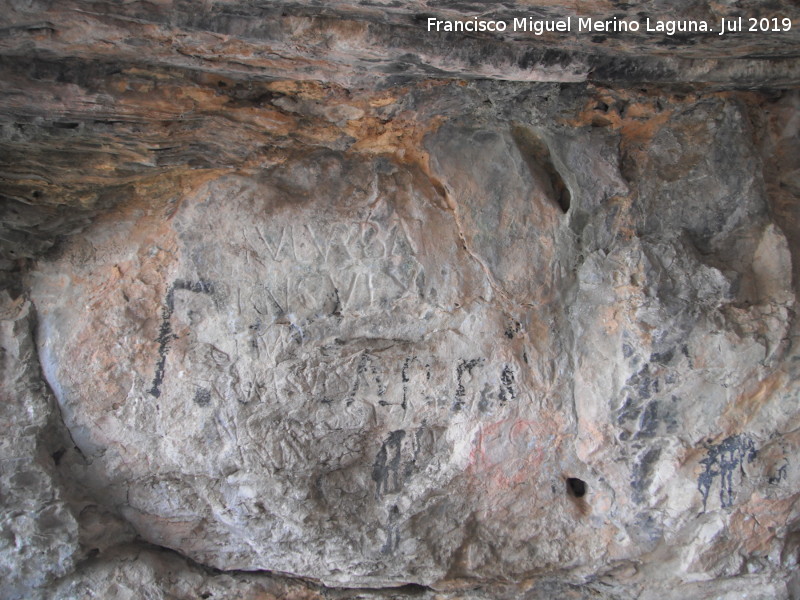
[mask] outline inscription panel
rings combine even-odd
[[[186,200],[168,222],[154,224],[147,240],[121,239],[140,263],[101,266],[120,276],[127,289],[144,285],[153,298],[133,311],[124,295],[109,295],[101,309],[89,314],[88,331],[110,313],[124,323],[126,336],[102,341],[136,368],[130,382],[107,384],[103,392],[77,402],[70,422],[87,429],[102,421],[104,437],[86,451],[121,489],[138,478],[191,474],[185,499],[209,498],[210,506],[198,521],[238,535],[247,530],[255,549],[272,559],[271,565],[290,572],[300,539],[318,545],[347,534],[359,522],[361,551],[379,560],[401,555],[414,536],[408,533],[408,515],[426,504],[429,492],[457,477],[467,458],[473,427],[510,417],[523,406],[520,382],[530,350],[519,323],[509,331],[509,314],[491,303],[491,290],[482,268],[463,247],[452,212],[423,196],[375,185],[372,193],[330,200],[319,195],[291,208],[276,203],[268,184],[225,180],[213,183]],[[141,494],[142,522],[157,519],[159,498]],[[77,374],[74,389],[86,389],[88,381],[106,381],[96,369]],[[272,506],[284,506],[287,493],[297,500],[298,514],[273,514]],[[279,530],[294,540],[284,548],[274,542]],[[82,280],[99,279],[88,264]],[[183,540],[165,539],[172,547],[181,548]],[[236,559],[249,566],[252,553]],[[61,360],[73,350],[65,343]],[[126,415],[139,416],[134,427]],[[173,238],[160,239],[166,229]]]
[[[372,220],[356,223],[343,223],[270,226],[256,223],[245,233],[249,243],[248,258],[267,270],[262,294],[253,294],[250,298],[257,312],[277,318],[290,314],[308,316],[369,309],[374,306],[388,308],[392,302],[408,294],[419,294],[425,271],[415,257],[413,247],[402,222],[396,215],[391,215],[384,224]]]

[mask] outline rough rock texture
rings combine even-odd
[[[27,591],[47,583],[53,578],[68,573],[74,566],[75,556],[78,552],[78,523],[63,499],[54,472],[54,463],[44,446],[43,440],[53,411],[53,402],[42,381],[32,336],[32,308],[30,302],[19,299],[14,303],[4,291],[0,313],[2,361],[1,415],[4,437],[0,448],[2,495],[0,502],[2,521],[2,538],[0,571],[5,595],[22,596]]]
[[[578,14],[552,3],[296,3],[71,2],[11,2],[0,42],[0,330],[2,443],[0,450],[0,595],[4,598],[769,598],[800,598],[800,420],[796,304],[800,267],[800,105],[796,30],[783,35],[660,39],[652,36],[459,37],[429,34],[419,24],[425,15],[616,15],[616,3],[583,3]],[[761,14],[755,4],[643,3],[626,7],[655,17],[669,10],[694,18]],[[795,17],[796,7],[777,3],[771,13]]]

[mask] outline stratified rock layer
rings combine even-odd
[[[2,189],[0,251],[1,418],[9,434],[0,447],[1,597],[358,598],[797,598],[800,420],[795,314],[800,262],[797,93],[774,88],[796,84],[793,33],[771,47],[709,39],[669,57],[648,37],[620,40],[561,40],[561,62],[537,55],[520,67],[527,40],[470,38],[455,61],[452,38],[425,37],[410,56],[417,10],[332,3],[327,12],[295,2],[265,10],[249,3],[211,3],[191,15],[188,7],[71,3],[12,6],[1,47]],[[680,8],[681,14],[728,14],[717,5]],[[253,18],[266,10],[275,19],[259,30]],[[105,44],[102,62],[83,36]],[[399,47],[410,67],[396,78]],[[539,8],[549,16],[568,15],[564,8]],[[729,49],[741,62],[717,61]],[[470,9],[452,4],[437,15]],[[543,53],[559,45],[543,37]]]

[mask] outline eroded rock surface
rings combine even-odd
[[[78,552],[78,523],[63,499],[54,472],[54,461],[48,453],[44,439],[52,416],[54,404],[42,381],[33,340],[34,311],[30,302],[20,299],[13,301],[4,291],[0,297],[0,342],[3,378],[0,389],[0,416],[5,433],[0,449],[2,493],[0,497],[0,517],[2,521],[2,545],[0,549],[0,571],[3,581],[3,594],[8,597],[24,596],[28,592],[72,571]]]
[[[669,54],[651,38],[541,40],[564,59],[517,61],[529,40],[470,38],[461,47],[424,37],[400,79],[393,70],[424,10],[444,17],[473,7],[282,4],[209,3],[193,13],[184,4],[20,3],[12,5],[2,46],[0,101],[2,164],[2,422],[2,597],[357,598],[798,598],[799,424],[795,314],[798,264],[798,120],[793,34],[772,45],[707,39]],[[686,5],[680,14],[729,13],[732,7]],[[547,5],[542,14],[567,15],[566,9]],[[512,15],[522,4],[491,8]],[[729,51],[739,62],[717,60]]]

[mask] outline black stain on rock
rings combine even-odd
[[[480,364],[483,359],[472,359],[470,360],[461,360],[456,368],[456,389],[454,401],[452,407],[454,411],[459,411],[463,408],[465,403],[466,389],[462,380],[465,371],[471,374],[474,368]]]
[[[401,372],[403,394],[402,407],[405,412],[407,408],[408,384],[410,380],[408,372],[410,364],[414,357],[407,357],[404,362]]]
[[[639,371],[628,379],[624,388],[625,400],[622,406],[616,411],[616,423],[625,429],[618,438],[624,441],[632,439],[652,439],[661,434],[672,432],[677,428],[676,412],[677,408],[677,397],[671,395],[672,403],[660,397],[666,390],[665,386],[672,385],[678,380],[671,372],[664,373],[662,368],[653,368],[654,363],[647,363]],[[670,361],[675,354],[671,352],[656,356],[661,360]]]
[[[405,430],[397,430],[390,433],[388,437],[383,443],[376,457],[372,471],[372,478],[376,485],[376,499],[387,493],[395,493],[400,490],[402,481],[399,470],[401,459],[402,442],[406,434]]]
[[[638,439],[642,438],[646,439],[655,437],[659,425],[658,402],[654,401],[648,403],[641,412],[638,425],[639,428],[635,437]]]
[[[346,404],[349,407],[355,400],[356,395],[360,387],[361,380],[361,376],[367,372],[368,365],[370,361],[370,357],[368,353],[364,352],[359,358],[356,370],[356,376],[349,394]]]
[[[505,329],[504,334],[506,338],[510,339],[514,339],[515,335],[521,333],[521,325],[519,321],[514,321],[514,324],[508,324]]]
[[[787,471],[788,463],[784,463],[775,471],[774,475],[768,476],[768,484],[775,485],[786,479],[787,479]]]
[[[501,405],[506,403],[508,400],[512,400],[516,398],[515,385],[515,376],[513,371],[509,365],[505,365],[501,373],[501,384],[499,394],[499,400]]]
[[[635,503],[640,504],[646,500],[646,491],[652,482],[654,475],[654,468],[661,455],[661,448],[655,447],[647,450],[633,466],[631,477],[631,486],[633,490],[632,499]]]
[[[206,406],[210,404],[211,399],[211,395],[210,390],[205,388],[201,388],[196,390],[193,400],[198,406]]]
[[[378,399],[377,403],[381,406],[389,406],[390,403],[383,399],[388,388],[386,384],[383,380],[382,373],[378,359],[366,350],[360,357],[357,367],[354,382],[348,395],[347,406],[350,406],[355,400],[357,394],[363,383],[366,387],[365,391],[369,391],[374,384],[375,387],[374,392]]]
[[[668,350],[663,352],[651,354],[650,359],[650,363],[656,363],[660,365],[666,365],[671,362],[675,355],[675,350],[676,349],[672,348]]]
[[[719,478],[720,486],[719,496],[721,507],[725,508],[733,506],[734,496],[734,474],[741,469],[744,461],[751,462],[756,458],[757,454],[754,443],[751,438],[745,435],[738,434],[730,436],[717,445],[707,447],[707,456],[699,462],[705,468],[698,478],[698,487],[703,499],[703,511],[705,512],[709,495],[716,478]]]
[[[171,328],[171,317],[174,311],[174,295],[176,291],[183,290],[210,295],[214,295],[214,287],[212,283],[204,280],[194,282],[181,279],[177,279],[168,291],[162,311],[162,320],[157,341],[159,345],[158,352],[159,356],[152,385],[149,393],[158,399],[161,392],[160,388],[163,382],[166,359],[170,342],[175,338]]]
[[[381,549],[381,553],[385,555],[393,554],[398,547],[400,542],[400,539],[398,529],[395,523],[400,515],[400,511],[398,506],[394,505],[390,511],[389,516],[389,521],[385,529],[387,539]]]

